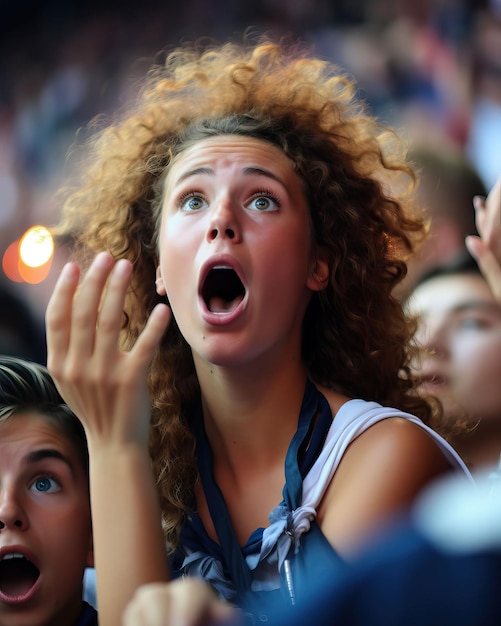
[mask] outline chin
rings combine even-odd
[[[212,340],[207,338],[204,340],[200,350],[194,350],[198,356],[198,360],[217,367],[239,367],[250,363],[255,357],[255,350],[251,350],[248,346],[238,345],[235,339],[218,337]]]

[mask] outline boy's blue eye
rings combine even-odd
[[[59,483],[54,479],[48,476],[42,476],[33,481],[32,487],[36,492],[43,493],[47,493],[56,491],[60,489]]]

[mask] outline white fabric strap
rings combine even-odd
[[[300,535],[309,530],[311,521],[316,517],[316,510],[348,446],[357,437],[374,424],[387,418],[400,417],[417,425],[427,432],[436,442],[454,469],[464,473],[469,480],[474,483],[472,476],[466,465],[457,453],[446,440],[415,416],[392,408],[384,407],[375,402],[368,402],[358,399],[352,399],[342,405],[335,416],[329,429],[323,449],[303,481],[303,497],[301,506],[293,512],[293,531],[296,547],[298,547]]]

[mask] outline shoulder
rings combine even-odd
[[[318,510],[318,517],[322,530],[332,544],[341,554],[348,555],[380,526],[384,521],[408,508],[426,485],[450,469],[450,465],[440,448],[427,431],[402,417],[390,417],[375,423],[354,439],[347,448],[332,479]]]
[[[350,468],[350,472],[357,468],[356,473],[379,472],[395,471],[402,469],[420,476],[424,479],[429,478],[449,468],[449,464],[441,448],[432,434],[419,425],[403,417],[383,417],[364,431],[354,439],[348,448],[340,465],[341,471],[343,463]]]

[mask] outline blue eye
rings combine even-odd
[[[261,212],[271,211],[275,211],[280,205],[278,199],[273,195],[267,192],[263,195],[261,191],[260,193],[255,195],[251,202],[250,201],[249,207]]]
[[[195,195],[189,195],[181,198],[180,202],[180,206],[183,211],[192,212],[198,211],[206,206],[206,202],[201,196]]]
[[[40,476],[31,484],[31,489],[39,493],[49,493],[60,490],[60,485],[58,481],[51,477],[47,476]]]

